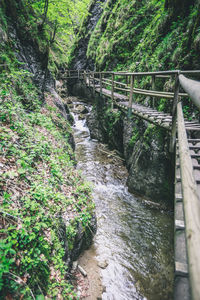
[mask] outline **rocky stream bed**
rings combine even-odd
[[[82,299],[101,299],[105,300],[140,299],[156,300],[165,299],[172,299],[173,281],[173,214],[170,210],[163,209],[161,205],[129,193],[126,183],[128,174],[122,158],[118,156],[115,151],[110,151],[107,146],[91,138],[89,130],[86,124],[86,119],[92,108],[84,103],[80,103],[79,99],[73,97],[73,101],[70,105],[75,119],[74,130],[76,149],[77,168],[81,170],[88,181],[92,182],[94,189],[93,195],[96,206],[97,222],[98,229],[91,249],[84,254],[78,263],[88,271],[87,286],[87,292]]]

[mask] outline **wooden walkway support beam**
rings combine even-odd
[[[179,92],[180,86],[178,75],[176,75],[175,87],[174,96],[172,111],[172,128],[170,142],[170,152],[173,153],[174,153],[176,141],[176,135],[177,129],[176,131],[177,115],[177,105],[179,96]]]
[[[111,92],[111,109],[113,109],[114,103],[114,73],[112,73],[112,85],[111,89],[112,87]]]
[[[100,79],[100,94],[102,97],[102,86],[103,88],[102,83],[102,76],[103,76],[101,72],[99,73]]]
[[[156,77],[154,74],[152,77],[152,90],[155,90],[155,81]],[[152,107],[155,107],[155,97],[153,97],[152,102]]]
[[[128,113],[128,117],[130,118],[132,111],[132,106],[133,96],[134,82],[134,77],[135,79],[134,75],[131,75],[130,78],[130,87],[129,102]]]

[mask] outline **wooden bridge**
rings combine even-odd
[[[175,221],[175,238],[174,242],[175,252],[175,276],[174,299],[189,300],[187,299],[200,300],[200,127],[199,120],[188,120],[184,118],[185,106],[181,103],[186,103],[186,109],[190,100],[196,111],[200,110],[200,82],[193,80],[200,77],[200,71],[182,71],[178,70],[172,71],[148,72],[144,73],[132,72],[95,72],[80,70],[69,70],[64,72],[62,79],[76,79],[80,80],[94,92],[106,97],[110,98],[111,109],[115,106],[128,111],[128,116],[135,115],[156,125],[164,128],[169,131],[171,137],[170,146],[170,152],[175,152],[175,193],[174,197]],[[156,88],[157,81],[159,86],[163,86],[166,79],[172,83],[174,87],[173,91],[161,91]],[[156,99],[168,99],[167,108],[164,112],[160,110]],[[143,95],[149,101],[145,105],[135,100],[135,95],[140,95],[139,101]],[[150,89],[143,89],[139,87],[142,79]],[[194,79],[187,79],[185,75],[190,77]]]

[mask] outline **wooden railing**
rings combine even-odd
[[[84,81],[89,87],[101,94],[105,94],[104,89],[108,91],[111,99],[112,107],[115,102],[122,97],[123,101],[129,101],[129,111],[131,114],[134,95],[142,95],[151,97],[151,106],[156,107],[156,98],[163,98],[171,100],[171,115],[172,117],[170,151],[174,151],[178,132],[178,140],[180,161],[181,175],[184,209],[186,228],[186,237],[188,257],[189,272],[192,300],[200,300],[200,201],[197,189],[197,185],[194,176],[192,160],[189,150],[187,135],[184,119],[181,99],[184,97],[190,98],[195,106],[200,110],[200,82],[186,78],[184,75],[189,75],[194,77],[197,75],[200,79],[200,71],[183,71],[177,70],[171,71],[149,72],[95,72],[80,70],[71,70],[67,72],[67,78],[78,78]],[[171,77],[174,81],[174,90],[170,92],[168,91],[160,91],[156,90],[156,82],[157,78],[165,80]],[[145,76],[151,77],[151,89],[146,89],[138,88],[139,84],[139,79]],[[185,92],[180,92],[181,87]]]
[[[84,80],[87,85],[93,89],[93,91],[97,90],[102,95],[104,89],[110,91],[111,107],[112,107],[116,100],[121,96],[123,100],[129,101],[128,109],[129,111],[128,115],[130,115],[132,110],[132,104],[134,100],[134,95],[140,95],[149,96],[151,100],[150,106],[154,108],[156,107],[156,99],[164,98],[170,101],[169,107],[171,107],[171,111],[169,112],[172,117],[171,133],[170,152],[174,152],[175,147],[177,128],[176,130],[177,118],[177,104],[180,98],[190,98],[196,106],[200,109],[200,95],[198,87],[199,86],[199,82],[186,78],[184,75],[200,76],[200,70],[194,70],[184,71],[176,70],[170,71],[148,72],[99,72],[80,70],[69,70],[65,72],[65,78],[77,79],[76,78]],[[156,79],[169,80],[170,76],[174,83],[174,91],[160,91],[156,89]],[[136,81],[139,87],[139,80],[144,77],[151,77],[151,82],[148,84],[151,85],[151,89],[144,89],[136,87]],[[184,89],[186,93],[180,92],[180,86]],[[190,87],[190,86],[192,86],[192,91]]]
[[[198,193],[197,184],[194,175],[192,159],[190,154],[188,142],[187,137],[187,133],[185,128],[184,119],[181,100],[177,102],[177,114],[178,137],[179,153],[180,161],[181,177],[183,198],[184,210],[186,229],[186,239],[188,256],[189,274],[192,298],[195,300],[200,299],[200,199]],[[193,102],[200,111],[200,82],[195,81],[187,78],[180,73],[177,80],[177,100],[178,96],[179,84],[185,91],[190,97]]]

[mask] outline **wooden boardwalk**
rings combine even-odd
[[[181,100],[186,97],[189,102],[189,97],[200,111],[200,83],[196,81],[186,78],[183,74],[193,75],[200,74],[200,71],[168,71],[140,73],[116,72],[99,72],[75,71],[68,72],[67,78],[76,78],[81,80],[96,93],[107,98],[112,98],[108,103],[112,107],[116,107],[123,110],[128,111],[127,116],[134,115],[160,127],[165,128],[171,136],[170,149],[175,155],[175,182],[174,209],[175,213],[174,222],[175,235],[174,242],[175,267],[174,296],[174,300],[187,300],[191,299],[196,300],[200,300],[200,195],[200,125],[198,120],[191,121],[184,119]],[[157,91],[155,82],[156,78],[162,78],[167,79],[172,76],[174,78],[175,86],[174,92]],[[152,88],[148,90],[133,87],[136,77],[149,76],[152,78]],[[171,114],[156,110],[154,105],[157,98],[164,98],[171,101]],[[135,96],[139,94],[148,97],[148,106],[145,106],[135,101]],[[180,93],[180,87],[185,91]],[[121,82],[118,78],[122,78]]]
[[[138,103],[132,103],[132,105],[131,110],[133,114],[160,127],[162,127],[166,129],[171,130],[172,122],[172,116],[168,114],[161,111],[157,111],[157,110],[150,107],[147,107]],[[123,109],[128,110],[129,108],[129,100],[128,96],[127,96],[114,92],[114,105]],[[189,121],[185,119],[185,126],[187,131],[200,131],[200,123],[197,121]],[[102,94],[107,97],[111,98],[111,91],[104,88],[102,88]],[[100,89],[98,85],[97,89],[95,86],[95,91],[100,94]]]

